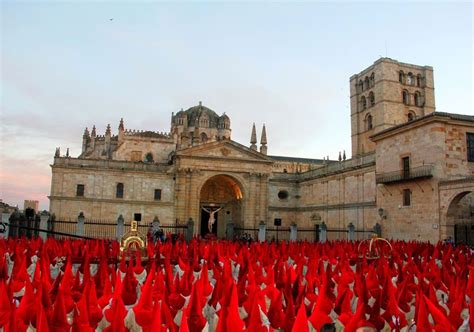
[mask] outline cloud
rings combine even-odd
[[[41,209],[47,209],[49,205],[47,197],[50,191],[51,177],[51,173],[48,161],[44,158],[38,156],[35,158],[20,159],[16,158],[2,158],[2,164],[0,170],[0,197],[5,202],[12,205],[18,205],[21,209],[23,206],[23,201],[27,199],[39,200]]]

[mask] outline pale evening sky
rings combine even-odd
[[[95,124],[101,135],[109,122],[115,135],[122,116],[128,129],[170,131],[170,114],[197,104],[200,100],[219,114],[225,112],[231,117],[232,139],[248,146],[252,122],[256,123],[259,137],[262,124],[266,123],[270,154],[314,158],[329,156],[334,160],[343,148],[350,155],[349,78],[384,55],[403,62],[434,66],[436,107],[438,111],[473,115],[473,5],[469,2],[442,2],[302,3],[235,3],[89,2],[23,2],[3,1],[1,5],[0,168],[0,200],[23,208],[23,199],[38,199],[41,209],[47,209],[54,149],[61,146],[63,154],[68,146],[73,157],[80,153],[84,128]]]

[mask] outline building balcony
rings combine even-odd
[[[407,170],[400,170],[392,172],[380,173],[376,174],[376,184],[384,184],[409,181],[417,179],[429,178],[433,177],[434,165],[424,165],[417,167],[411,168]]]

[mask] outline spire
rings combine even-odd
[[[267,145],[266,147],[267,142],[266,131],[265,124],[263,124],[263,126],[262,130],[260,144],[261,142],[260,151],[261,153],[266,155],[267,153]]]
[[[96,137],[96,129],[95,125],[93,125],[91,135],[91,137]]]
[[[338,159],[340,163],[342,160],[341,152],[339,150],[339,156]]]
[[[107,128],[105,134],[106,136],[110,136],[111,134],[111,128],[109,123],[107,126]]]
[[[252,131],[251,135],[251,139],[250,141],[251,145],[250,148],[254,150],[257,150],[257,144],[256,146],[257,141],[256,134],[256,130],[255,123],[253,123]]]
[[[263,124],[263,126],[261,136],[261,142],[259,142],[263,145],[266,145],[267,143],[266,131],[265,124]]]
[[[70,157],[69,152],[69,148],[67,148],[66,155],[66,157]]]
[[[82,148],[82,153],[85,153],[89,146],[90,142],[90,136],[88,128],[86,127],[83,135]]]
[[[61,148],[57,147],[55,153],[55,157],[60,157],[60,149]]]
[[[343,159],[345,162],[346,158],[346,154],[344,149],[343,154]]]
[[[118,137],[119,141],[122,141],[124,139],[125,133],[124,122],[122,117],[120,120],[120,122],[118,128]]]

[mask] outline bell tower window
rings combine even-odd
[[[375,99],[374,94],[375,93],[371,92],[369,94],[369,101],[370,107],[374,106],[375,104]]]
[[[366,117],[366,130],[371,130],[373,127],[373,119],[371,114],[368,114]]]
[[[404,90],[403,91],[402,96],[403,102],[405,105],[409,105],[409,96],[408,91]]]
[[[414,95],[414,102],[415,106],[421,106],[421,95],[417,90]]]
[[[401,71],[399,73],[399,82],[403,84],[404,82],[404,73],[405,72]]]
[[[362,110],[365,110],[367,107],[367,102],[365,96],[362,96],[361,99],[361,106]]]

